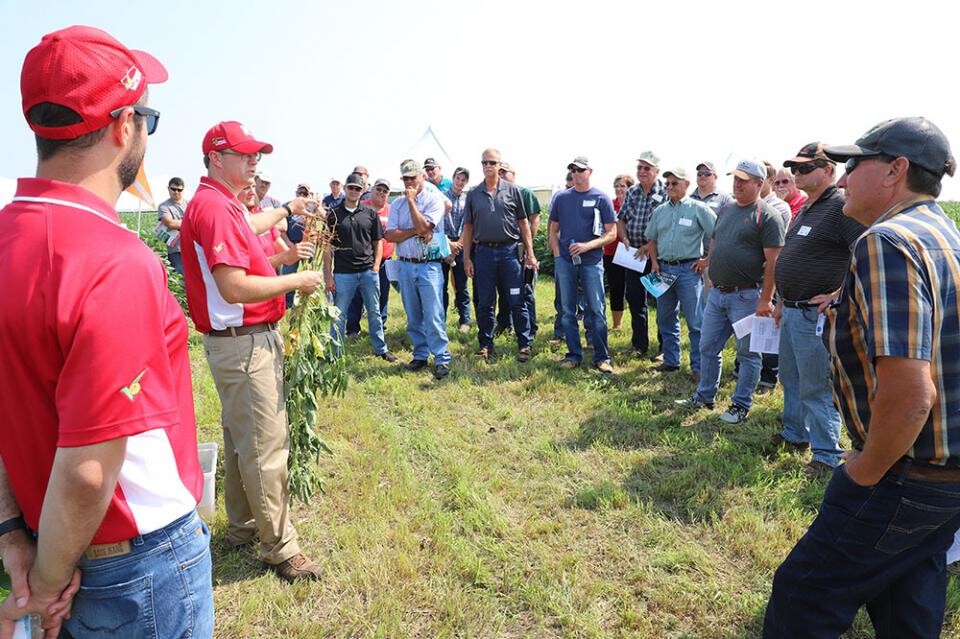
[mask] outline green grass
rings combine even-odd
[[[663,376],[653,371],[653,362],[615,357],[616,376],[605,378],[588,369],[561,372],[556,365],[564,350],[547,344],[552,322],[552,282],[545,279],[537,289],[542,330],[529,365],[514,362],[515,342],[498,339],[498,355],[487,365],[474,359],[475,335],[462,336],[451,323],[452,375],[438,383],[427,373],[409,374],[372,356],[366,337],[348,346],[353,380],[345,398],[325,402],[324,435],[336,454],[325,459],[327,493],[309,505],[295,504],[295,520],[305,551],[323,564],[327,576],[322,583],[287,586],[262,571],[251,551],[229,551],[221,540],[226,527],[222,509],[213,525],[217,637],[338,637],[597,637],[745,638],[758,636],[773,572],[815,515],[824,486],[802,478],[803,457],[787,454],[766,458],[760,448],[776,430],[782,399],[779,391],[761,395],[747,423],[732,428],[717,420],[732,391],[729,350],[717,410],[690,414],[675,410],[672,400],[695,390],[687,370]],[[191,347],[201,439],[220,442],[218,404],[198,342]],[[405,361],[410,357],[398,298],[394,295],[387,332],[389,346]],[[952,582],[946,636],[952,636],[960,594]],[[614,354],[628,347],[628,330],[610,332]],[[861,617],[848,637],[872,637],[868,622]]]

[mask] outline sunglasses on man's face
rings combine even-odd
[[[118,108],[111,112],[110,115],[113,119],[120,116],[126,108],[132,108],[135,114],[138,116],[146,118],[146,124],[147,134],[151,135],[156,131],[160,115],[159,111],[140,105],[131,105]]]
[[[500,161],[490,160],[482,160],[481,162],[482,166],[495,166],[499,165]]]
[[[185,189],[182,187],[168,187],[168,191],[169,190],[173,192],[181,192]]]
[[[346,190],[351,191],[356,191],[358,192],[363,190],[362,187],[354,185],[348,185],[347,187],[346,185]]]
[[[791,169],[792,174],[797,175],[797,174],[806,175],[811,173],[815,170],[822,167],[815,162],[808,163],[797,165],[792,166]]]
[[[572,173],[583,173],[588,169],[578,167],[569,168]]]

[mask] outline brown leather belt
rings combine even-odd
[[[759,285],[755,283],[746,283],[744,284],[730,286],[714,285],[715,289],[722,293],[731,293],[746,290],[753,290],[757,289]]]
[[[236,327],[231,327],[226,329],[209,331],[208,335],[220,337],[236,337],[277,330],[278,324],[274,322],[268,323],[261,323]]]
[[[900,460],[893,465],[888,472],[896,476],[923,481],[949,483],[960,483],[960,468],[950,467],[928,466],[918,466],[906,460]]]
[[[507,240],[509,241],[492,242],[474,241],[478,245],[490,248],[497,248],[514,245],[518,243],[518,240]]]

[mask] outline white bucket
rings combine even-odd
[[[202,497],[197,509],[198,513],[206,520],[212,520],[216,514],[215,491],[215,480],[217,463],[218,447],[217,443],[198,443],[198,450],[199,459],[204,478],[204,483]]]

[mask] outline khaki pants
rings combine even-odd
[[[290,520],[287,460],[290,449],[283,388],[283,361],[282,338],[277,330],[236,337],[204,336],[205,353],[222,405],[222,423],[224,439],[224,494],[228,525],[228,541],[234,544],[248,543],[259,532],[261,560],[270,564],[278,564],[300,552],[296,532]]]

